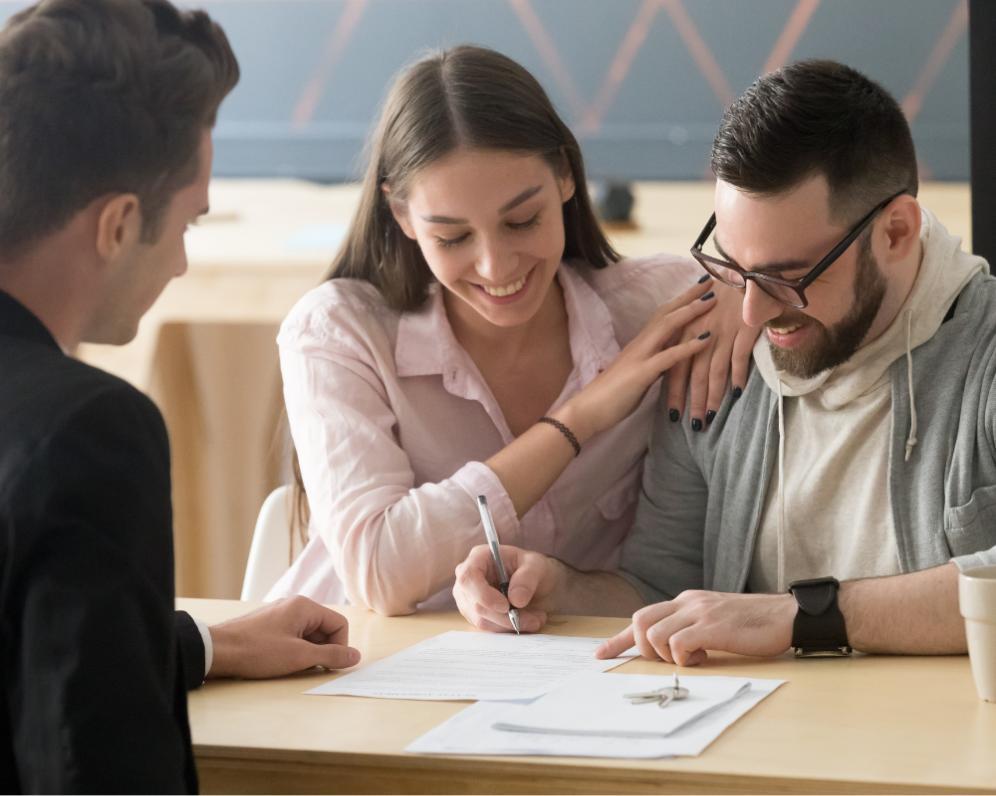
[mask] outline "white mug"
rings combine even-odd
[[[996,565],[965,570],[959,574],[959,599],[960,611],[965,620],[967,641],[973,675],[980,698],[988,702],[996,702]]]

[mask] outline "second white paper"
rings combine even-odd
[[[650,675],[606,675],[595,673],[573,678],[517,712],[514,720],[504,720],[495,727],[500,730],[565,735],[594,735],[630,738],[665,737],[733,700],[750,689],[750,679],[718,676],[699,676],[683,677],[681,683],[689,691],[686,698],[672,702],[662,710],[656,702],[633,703],[627,694],[650,692],[672,684],[671,677]]]
[[[487,700],[496,701],[532,699],[542,695],[576,674],[607,671],[627,661],[627,657],[605,660],[595,659],[594,652],[605,639],[561,636],[543,634],[523,635],[451,631],[422,641],[400,652],[344,675],[307,692],[320,695],[347,695],[384,698],[433,700]]]
[[[411,753],[461,755],[532,755],[643,759],[699,755],[726,729],[781,685],[783,680],[750,679],[752,688],[717,710],[668,737],[660,738],[632,738],[511,732],[494,729],[495,724],[514,722],[526,706],[509,702],[497,703],[480,702],[466,708],[413,742],[405,750]]]

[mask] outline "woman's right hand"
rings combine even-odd
[[[571,428],[581,442],[611,427],[634,411],[654,381],[676,364],[692,357],[708,347],[708,334],[682,342],[676,342],[682,329],[693,320],[709,312],[716,306],[711,279],[692,287],[658,309],[638,335],[625,346],[611,366],[553,414]]]

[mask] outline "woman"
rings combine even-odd
[[[400,75],[388,95],[375,135],[358,209],[328,281],[309,293],[293,308],[278,337],[289,420],[311,509],[310,543],[270,596],[301,592],[326,603],[347,599],[386,614],[411,613],[418,605],[449,606],[453,569],[484,536],[474,498],[487,496],[501,540],[554,555],[581,569],[613,567],[633,514],[660,374],[695,355],[721,357],[723,382],[739,324],[739,295],[720,311],[712,288],[690,261],[669,256],[621,261],[601,232],[590,205],[579,146],[532,75],[510,59],[484,48],[460,47],[419,61]],[[745,372],[751,339],[738,345],[740,374]]]

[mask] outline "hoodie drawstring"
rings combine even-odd
[[[908,309],[907,314],[907,330],[906,349],[908,384],[910,407],[910,427],[905,448],[905,461],[909,462],[913,449],[918,443],[917,435],[918,423],[915,401],[913,377],[913,362],[911,350],[912,332],[912,309]]]

